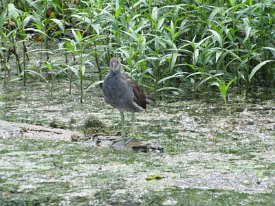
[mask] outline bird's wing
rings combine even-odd
[[[123,78],[126,82],[129,87],[130,85],[130,89],[131,87],[133,94],[134,92],[134,101],[136,104],[144,109],[146,109],[146,96],[142,88],[132,79],[127,75],[126,76],[124,73]]]

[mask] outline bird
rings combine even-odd
[[[110,69],[109,73],[105,76],[102,87],[105,99],[106,102],[115,108],[119,110],[121,119],[121,136],[123,140],[126,140],[125,133],[125,125],[124,112],[132,112],[132,135],[134,135],[135,113],[140,112],[144,112],[146,109],[146,104],[153,102],[153,98],[145,94],[144,90],[132,79],[128,75],[121,72],[121,64],[119,59],[113,57],[110,61]]]

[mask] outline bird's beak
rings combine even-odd
[[[116,71],[120,69],[120,63],[117,59],[117,61],[112,61],[110,62],[110,66],[112,71]]]

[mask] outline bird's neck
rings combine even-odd
[[[114,76],[117,75],[121,74],[121,70],[111,70],[110,73],[110,75]]]

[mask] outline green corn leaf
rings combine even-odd
[[[170,79],[177,78],[181,78],[185,76],[183,75],[188,73],[186,72],[178,72],[174,74],[174,75],[163,78],[159,81],[158,82],[157,84],[159,84],[164,82]]]
[[[86,67],[84,66],[86,65],[80,65],[79,67],[79,71],[82,76],[85,74]]]
[[[71,41],[67,41],[63,44],[68,48],[65,48],[72,52],[75,52],[76,50],[75,46]]]
[[[44,49],[38,48],[40,49],[35,49],[29,50],[25,53],[28,54],[30,54],[39,52],[42,53],[47,53],[53,55],[51,54],[55,54],[51,51],[53,50],[45,49]]]
[[[226,82],[220,81],[219,82],[218,86],[219,88],[220,94],[222,97],[225,103],[227,102],[227,97],[226,99],[227,95],[227,87],[225,83]]]
[[[183,92],[183,90],[179,88],[175,87],[164,87],[160,89],[157,89],[156,92],[158,92],[168,90],[174,90],[178,91]]]
[[[97,35],[101,35],[100,34],[102,30],[102,26],[101,28],[100,24],[93,24],[90,26],[92,26],[95,31],[96,31]]]
[[[0,17],[0,30],[1,32],[4,25],[4,20],[5,22],[4,18],[4,14],[1,14]],[[4,33],[4,32],[3,31],[3,33]]]
[[[177,58],[180,56],[181,56],[181,54],[175,53],[173,53],[172,56],[170,67],[171,72],[174,67],[176,63]]]
[[[25,70],[26,73],[32,74],[39,77],[45,81],[46,82],[48,82],[41,74],[35,71],[31,70]]]
[[[28,15],[23,21],[23,28],[25,28],[31,20],[34,20],[35,22],[35,17],[32,15]]]
[[[230,3],[233,7],[235,5],[235,1],[237,0],[229,0]]]
[[[198,75],[204,75],[208,73],[202,72],[195,72],[191,74],[186,77],[187,78]]]
[[[214,77],[218,80],[210,84],[216,86],[219,88],[220,94],[225,104],[226,102],[227,104],[227,98],[228,90],[230,86],[236,79],[236,77],[233,79],[227,84],[222,80],[218,78],[216,77],[218,76]]]
[[[175,32],[174,22],[171,20],[170,25],[170,30],[172,37]]]
[[[55,18],[54,18],[50,19],[50,20],[57,24],[60,29],[64,31],[64,26],[63,21]]]
[[[220,7],[216,7],[211,13],[208,18],[208,21],[211,22],[212,22],[213,18],[223,9]]]
[[[79,15],[71,15],[71,16],[76,18],[82,22],[84,22],[88,24],[91,24],[91,20],[87,17]]]
[[[251,31],[252,27],[249,25],[249,21],[248,18],[243,19],[244,22],[245,32],[246,33],[245,38],[243,41],[244,42],[246,42],[250,36]]]
[[[199,49],[195,49],[193,55],[193,64],[196,65],[199,55]]]
[[[22,11],[17,9],[13,3],[9,3],[8,6],[8,12],[9,16],[16,19],[17,18],[21,15]]]
[[[142,15],[140,14],[136,14],[136,16],[135,14],[129,22],[134,21],[136,20],[137,21],[136,19],[140,17]]]
[[[116,10],[115,15],[115,17],[117,20],[122,10],[122,7],[120,5]]]
[[[274,58],[275,58],[275,48],[269,47],[263,47],[263,49],[270,50]]]
[[[139,42],[139,39],[136,32],[131,28],[129,28],[129,31],[131,32],[122,31],[126,34],[130,36],[129,37],[133,38],[136,42]]]
[[[231,85],[231,84],[235,82],[237,78],[236,77],[233,79],[227,84],[226,88],[227,92],[228,90]]]
[[[238,71],[238,76],[242,78],[244,80],[246,80],[245,76],[243,71]]]
[[[53,71],[53,67],[52,66],[49,62],[46,62],[44,63],[47,69],[51,72]]]
[[[25,0],[30,4],[28,5],[32,7],[36,9],[34,10],[39,13],[41,13],[42,8],[39,7],[39,5],[38,1],[29,0]]]
[[[157,28],[157,31],[160,31],[164,22],[165,18],[163,17],[161,18],[160,18],[158,22],[157,26],[156,30]]]
[[[217,31],[210,29],[208,29],[212,34],[213,35],[215,40],[218,41],[220,47],[223,47],[223,41],[222,37]]]
[[[191,40],[194,42],[189,42],[190,44],[193,48],[196,47],[197,48],[208,39],[212,37],[210,36],[209,36],[205,38],[198,42],[199,43],[194,43],[195,39]]]
[[[17,82],[22,80],[22,77],[14,77],[16,78],[12,78],[9,82],[13,83],[11,82]]]
[[[74,39],[78,42],[79,42],[78,39],[78,37],[74,29],[72,29],[72,33],[74,37]]]
[[[138,65],[143,62],[154,61],[159,59],[155,57],[147,57],[145,58],[140,60],[135,63],[137,64],[133,66],[136,67],[134,66]]]
[[[216,78],[218,76],[224,75],[221,73],[217,74],[208,76],[210,77],[205,78],[196,86],[195,90],[196,90],[203,84],[211,79]],[[202,74],[206,74],[208,75],[210,74],[204,73]]]
[[[82,35],[78,29],[77,34],[77,35],[79,42],[82,42],[82,38],[83,40]]]
[[[76,42],[80,44],[82,40],[82,36],[80,32],[80,31],[75,32],[74,28],[73,30],[72,28],[72,33]]]
[[[253,77],[258,70],[267,63],[274,61],[275,61],[275,60],[268,60],[264,61],[260,63],[252,69],[251,73],[249,75],[249,83]]]
[[[80,78],[79,74],[79,70],[72,66],[68,66],[69,69],[79,78]]]
[[[130,58],[130,52],[124,48],[118,48],[118,49],[127,59]]]
[[[96,86],[103,83],[104,80],[99,80],[101,81],[97,81],[93,83],[84,90],[87,91]]]
[[[151,13],[151,17],[156,23],[158,19],[158,8],[157,7],[153,7],[152,14]]]
[[[172,56],[171,52],[170,54],[168,54],[164,56],[161,57],[159,64],[161,65],[168,60],[170,60]]]
[[[215,55],[216,59],[216,61],[217,63],[222,53],[221,51],[217,51],[215,54],[217,55]]]
[[[38,29],[30,28],[26,28],[25,31],[31,31],[42,34],[43,35],[46,37],[48,37],[48,35],[44,32]]]

